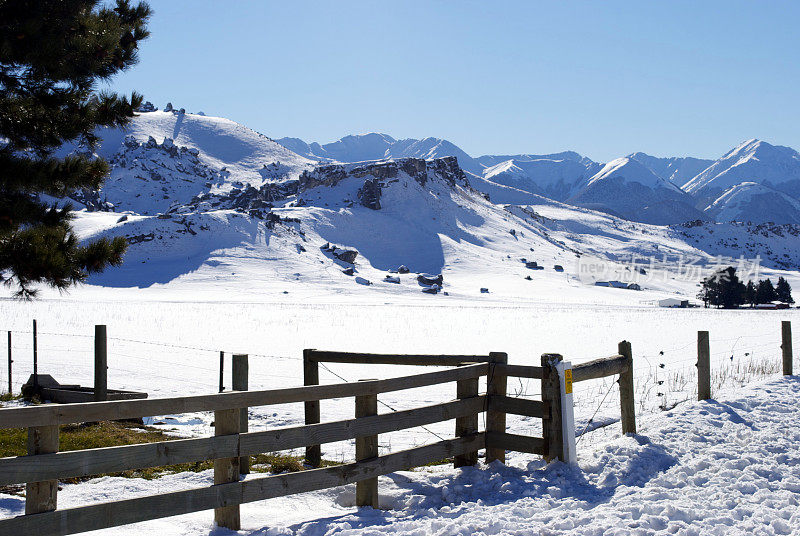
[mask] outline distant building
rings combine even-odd
[[[596,281],[595,286],[616,288],[634,290],[641,290],[641,286],[635,283],[626,283],[616,280],[611,281]]]
[[[676,298],[666,298],[664,299],[658,300],[659,307],[674,308],[689,308],[689,300],[683,300]]]
[[[770,310],[789,309],[790,305],[786,303],[778,301],[773,301],[773,302],[762,304],[758,304],[754,307],[758,309]]]

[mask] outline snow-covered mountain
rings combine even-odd
[[[263,182],[262,170],[265,164],[280,162],[285,168],[286,175],[297,177],[303,170],[311,168],[314,162],[291,151],[266,136],[228,119],[174,111],[157,111],[139,114],[126,129],[100,129],[99,134],[103,140],[98,150],[100,155],[110,159],[124,148],[126,138],[132,138],[140,143],[146,143],[151,137],[161,144],[168,138],[177,146],[198,150],[200,163],[229,172],[231,181],[259,184]]]
[[[276,141],[294,152],[309,159],[321,162],[339,162],[346,163],[394,158],[418,158],[429,159],[450,156],[457,157],[461,168],[469,172],[480,175],[482,171],[481,165],[453,143],[439,138],[428,137],[423,139],[407,139],[397,140],[387,134],[374,133],[346,136],[334,142],[323,144],[315,142],[307,143],[297,138],[281,138]]]
[[[471,160],[484,170],[479,176],[462,169],[460,156],[427,157],[455,151],[441,140],[395,140],[383,134],[344,138],[327,148],[301,145],[302,156],[264,136],[228,120],[179,112],[142,112],[126,131],[106,129],[99,151],[112,164],[111,176],[100,192],[76,192],[74,198],[86,209],[77,213],[75,225],[82,237],[125,235],[131,244],[124,267],[92,277],[92,284],[133,288],[167,284],[189,289],[224,288],[226,292],[274,291],[299,282],[303,290],[318,288],[326,293],[379,292],[417,293],[432,286],[417,282],[417,275],[427,272],[444,275],[443,293],[466,296],[477,293],[476,280],[515,297],[530,292],[574,292],[578,262],[588,259],[614,264],[627,256],[687,256],[710,264],[717,252],[759,254],[772,266],[793,269],[800,267],[800,248],[791,245],[800,227],[743,228],[737,224],[695,224],[691,227],[652,226],[700,219],[686,194],[633,158],[623,158],[602,166],[576,154],[486,156]],[[657,283],[652,290],[692,294],[694,282],[685,284]],[[339,159],[370,157],[381,152],[378,160],[340,163]],[[574,191],[569,204],[547,198],[557,197]],[[727,211],[740,196],[730,195],[725,201]],[[402,266],[408,267],[409,274],[390,274]],[[426,158],[393,156],[414,153]],[[667,262],[659,270],[673,270]]]
[[[695,157],[668,157],[664,158],[652,156],[642,152],[637,152],[630,155],[629,157],[643,164],[655,174],[660,177],[680,187],[714,163],[714,160],[694,158]]]
[[[682,188],[697,200],[698,207],[705,208],[725,191],[732,187],[745,182],[754,182],[780,191],[795,198],[800,198],[800,154],[792,148],[781,146],[775,146],[763,141],[753,139],[745,142],[733,149],[685,184]]]
[[[452,156],[457,157],[460,167],[479,180],[473,181],[475,188],[490,195],[493,201],[503,203],[514,203],[526,198],[525,193],[542,195],[559,200],[564,200],[573,195],[584,181],[601,169],[602,165],[571,151],[544,155],[521,154],[515,155],[485,155],[474,158],[449,141],[438,138],[411,139],[397,140],[386,134],[371,133],[360,135],[350,135],[328,144],[308,143],[296,138],[283,138],[276,140],[289,149],[307,158],[321,162],[354,162],[409,157],[426,159]]]
[[[574,195],[587,180],[601,169],[602,165],[595,162],[574,152],[565,152],[549,155],[509,155],[505,156],[491,155],[482,156],[477,159],[480,164],[486,166],[482,175],[486,180],[532,193],[543,195],[552,199],[563,201]]]
[[[753,182],[744,182],[730,188],[710,204],[704,211],[708,218],[720,222],[764,222],[800,224],[800,200],[794,198],[767,186]]]
[[[109,203],[118,211],[130,211],[140,214],[158,214],[187,203],[200,194],[224,195],[250,187],[260,188],[264,185],[298,178],[303,171],[313,168],[315,163],[292,152],[265,136],[227,119],[173,111],[155,111],[139,114],[126,130],[109,128],[99,130],[101,142],[96,152],[107,159],[111,165],[111,173],[99,192],[78,192],[74,198],[89,208],[98,209]],[[84,151],[81,147],[66,147],[65,150]]]
[[[702,216],[693,206],[692,199],[678,187],[658,176],[638,161],[628,157],[624,157],[610,162],[581,186],[577,193],[568,199],[569,203],[616,215],[629,220],[662,225],[677,223],[698,219]]]

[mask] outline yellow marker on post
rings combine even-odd
[[[572,386],[573,382],[572,375],[572,369],[567,369],[564,371],[565,387],[565,394],[572,394],[573,390]]]

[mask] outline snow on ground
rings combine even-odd
[[[487,354],[491,351],[506,351],[512,364],[538,365],[542,353],[555,351],[574,363],[615,354],[619,340],[630,340],[634,352],[637,412],[654,412],[695,396],[696,330],[710,330],[715,389],[734,390],[753,379],[776,373],[780,362],[780,320],[800,320],[800,311],[728,311],[697,309],[663,309],[635,304],[629,306],[576,303],[477,303],[464,300],[447,302],[388,295],[383,304],[344,295],[339,304],[309,297],[304,304],[276,301],[249,302],[179,301],[185,295],[161,292],[162,300],[133,300],[126,291],[106,289],[106,297],[119,296],[115,301],[98,300],[93,293],[27,303],[0,300],[0,329],[13,331],[15,391],[28,377],[32,369],[31,319],[38,319],[39,371],[53,375],[59,382],[91,385],[93,378],[93,324],[107,324],[109,333],[109,388],[141,390],[154,397],[213,393],[218,387],[219,351],[226,352],[225,385],[230,389],[230,354],[247,353],[250,357],[250,389],[268,389],[302,384],[302,350],[306,348],[384,353]],[[595,415],[591,426],[619,417],[616,385],[611,379],[580,384],[575,388],[577,424],[581,431]],[[420,368],[331,364],[320,370],[323,383],[387,377],[418,373]],[[254,429],[303,423],[303,405],[251,408],[251,422]],[[379,398],[396,410],[453,399],[454,385],[451,391],[439,387],[387,394]],[[211,414],[160,416],[156,421],[182,435],[210,435]],[[436,438],[424,429],[386,435],[380,444],[387,450],[420,444]],[[322,419],[350,418],[353,412],[352,399],[322,402]],[[538,398],[539,384],[532,380],[510,381],[508,390],[516,396]],[[538,433],[537,420],[520,417],[509,420],[513,432]],[[326,447],[326,455],[333,459],[352,459],[352,445],[338,444]],[[452,422],[427,427],[438,435],[452,435]],[[637,294],[629,291],[597,287],[598,291]]]
[[[579,468],[557,463],[546,465],[537,456],[513,455],[506,467],[498,463],[456,470],[448,467],[426,468],[380,477],[381,510],[354,508],[354,485],[270,500],[242,506],[243,535],[407,534],[421,535],[522,534],[626,534],[679,534],[712,535],[751,534],[797,534],[800,529],[800,461],[796,446],[800,440],[800,414],[796,410],[800,381],[793,377],[770,380],[743,388],[733,396],[684,404],[673,410],[640,418],[638,435],[616,438],[589,448],[579,445]],[[101,499],[110,500],[207,485],[212,481],[211,471],[170,476],[148,482],[136,479],[104,478],[78,485],[64,485],[59,494],[59,507],[78,506]],[[224,529],[212,529],[212,512],[201,512],[96,532],[131,535],[159,533],[164,536],[194,534],[236,534]],[[0,495],[0,516],[18,515],[25,509],[22,498]]]

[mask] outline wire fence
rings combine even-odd
[[[171,394],[188,391],[202,393],[215,392],[219,387],[219,358],[221,350],[229,364],[232,353],[223,349],[171,342],[109,336],[109,374],[126,389],[137,388],[151,392]],[[697,339],[688,338],[665,348],[639,352],[633,345],[636,414],[643,415],[669,410],[680,404],[697,398]],[[776,330],[710,339],[711,385],[713,396],[736,391],[749,384],[782,373],[781,334]],[[94,335],[43,330],[36,330],[40,375],[54,369],[68,379],[91,379]],[[590,434],[619,421],[619,390],[616,377],[608,377],[577,384],[573,395],[577,429],[584,444]],[[249,374],[251,388],[272,388],[302,381],[302,356],[240,351],[251,357]],[[18,392],[20,386],[32,374],[33,330],[13,330],[9,352],[10,360],[0,392]],[[510,377],[507,395],[518,398],[541,399],[541,381]],[[346,375],[322,365],[328,377],[321,378],[321,383],[350,382]],[[442,432],[422,427],[404,432],[411,435],[442,437]],[[253,415],[274,422],[276,415],[258,408]],[[154,378],[169,378],[169,391],[162,382],[154,389]],[[541,427],[537,420],[526,420],[526,426]],[[391,411],[398,410],[385,401],[378,401]],[[70,355],[68,360],[54,360],[53,356]]]
[[[634,385],[637,416],[671,410],[680,404],[698,399],[698,362],[697,339],[693,338],[654,352],[637,352],[634,345]],[[781,374],[782,370],[781,334],[777,331],[710,339],[711,388],[713,397],[731,393],[752,383]],[[574,393],[574,400],[577,428],[581,437],[587,432],[600,430],[619,422],[619,390],[616,377],[609,377],[578,384]],[[598,439],[603,441],[605,433]],[[612,437],[619,434],[612,432]]]

